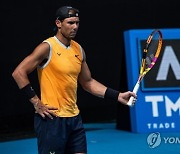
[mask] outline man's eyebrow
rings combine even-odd
[[[79,21],[66,21],[69,23],[79,23],[81,21],[77,20]]]

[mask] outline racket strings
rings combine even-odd
[[[149,55],[149,57],[146,57],[146,69],[154,60],[155,55],[154,54],[150,54],[152,55]]]
[[[156,35],[152,37],[151,42],[150,41],[149,45],[147,49],[147,54],[145,60],[146,61],[145,68],[146,69],[152,68],[155,63],[157,58],[156,59],[156,54],[158,50],[159,46],[159,35],[156,34]]]
[[[162,33],[158,30],[154,30],[148,38],[146,42],[146,43],[145,47],[143,51],[141,67],[140,72],[139,81],[141,81],[144,76],[155,64],[160,53],[162,45]]]

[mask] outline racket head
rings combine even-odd
[[[155,64],[157,60],[161,50],[162,44],[162,32],[158,29],[156,29],[152,31],[147,40],[144,48],[142,58],[142,62],[140,72],[140,79],[149,71],[150,71]]]

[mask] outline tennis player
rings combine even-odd
[[[86,62],[86,56],[84,50],[78,43],[73,40],[75,38],[79,25],[79,12],[77,9],[70,6],[63,6],[57,10],[55,22],[57,29],[56,35],[45,40],[35,48],[33,52],[24,59],[16,68],[12,74],[21,92],[25,94],[29,100],[34,105],[35,113],[34,126],[38,141],[38,150],[39,154],[85,154],[87,150],[86,136],[79,110],[77,104],[77,84],[80,83],[83,89],[96,96],[108,99],[112,99],[120,102],[126,105],[131,96],[136,97],[134,93],[129,91],[122,93],[107,87],[92,78],[90,71]],[[28,76],[31,72],[35,70],[37,67],[41,94],[40,99],[36,94],[31,85]]]

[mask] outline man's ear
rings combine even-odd
[[[57,28],[61,28],[61,21],[57,19],[56,18],[55,23],[57,27]]]

